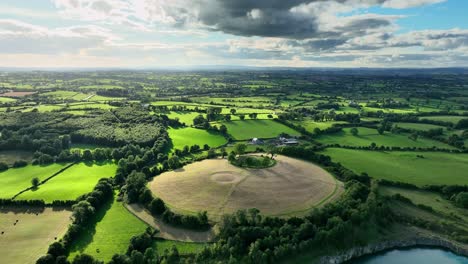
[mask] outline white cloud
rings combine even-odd
[[[0,19],[0,53],[7,54],[29,53],[40,54],[49,54],[74,53],[86,48],[102,45],[118,38],[108,30],[94,25],[55,28],[51,29],[26,23],[16,20]]]
[[[388,0],[384,2],[382,6],[387,8],[402,9],[410,8],[425,5],[434,4],[444,2],[447,0]]]

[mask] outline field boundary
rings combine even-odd
[[[48,181],[53,178],[57,176],[77,163],[75,162],[72,163],[68,165],[56,172],[52,175],[41,181],[39,185],[38,186],[45,184]],[[11,199],[12,200],[13,200],[17,197],[25,192],[26,192],[33,189],[33,187],[32,186],[25,189],[14,195]]]

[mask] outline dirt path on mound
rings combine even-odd
[[[182,241],[189,242],[210,242],[214,240],[215,234],[213,229],[206,231],[197,231],[175,227],[164,223],[160,220],[154,217],[148,212],[138,204],[125,204],[125,207],[133,214],[141,220],[160,231],[156,236],[162,238],[170,240]]]

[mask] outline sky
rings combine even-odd
[[[418,68],[435,67],[467,67],[468,61],[468,1],[464,0],[0,0],[0,67],[75,68],[97,68],[101,67],[140,68],[189,67],[222,65],[272,67],[414,67]]]

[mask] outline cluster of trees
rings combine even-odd
[[[36,263],[41,264],[58,264],[56,263],[64,264],[69,263],[67,258],[72,242],[82,233],[86,231],[86,228],[97,212],[102,206],[110,201],[113,197],[113,182],[109,179],[101,179],[94,188],[93,191],[78,198],[76,202],[72,207],[72,222],[63,238],[59,241],[55,242],[50,245],[46,255],[39,258]],[[73,260],[72,264],[88,264],[99,263],[86,255],[84,256],[78,256]]]

